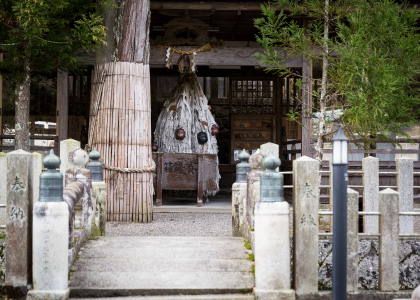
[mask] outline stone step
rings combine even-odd
[[[159,272],[216,272],[220,271],[227,272],[250,272],[252,269],[252,265],[246,261],[242,261],[246,258],[232,259],[210,259],[206,258],[202,259],[161,259],[139,258],[130,261],[124,258],[118,257],[111,260],[107,261],[102,258],[88,257],[90,258],[81,258],[79,257],[77,261],[71,268],[72,272],[82,271],[85,270],[85,265],[90,263],[91,267],[88,271],[95,272],[100,272],[107,269],[114,269],[112,270],[122,269],[126,272],[134,272],[140,270],[142,271]]]
[[[94,242],[88,243],[83,247],[85,248],[92,249],[105,247],[121,248],[121,244],[124,243],[124,249],[131,248],[152,248],[157,247],[162,248],[185,247],[189,247],[193,246],[200,247],[228,246],[235,247],[243,247],[244,243],[243,238],[235,237],[189,237],[181,236],[177,237],[161,236],[144,236],[140,237],[136,236],[120,236],[118,237],[94,237]]]
[[[145,239],[138,237],[119,237],[115,238],[110,237],[100,238],[94,241],[88,241],[79,253],[79,256],[86,258],[109,258],[131,257],[133,260],[147,257],[151,259],[179,259],[183,258],[194,259],[213,259],[222,258],[227,259],[244,258],[248,258],[249,254],[248,250],[244,248],[244,243],[242,238],[235,238],[181,237],[149,237]]]
[[[212,295],[206,294],[208,295],[194,295],[162,296],[157,296],[125,297],[100,298],[71,298],[69,299],[86,300],[254,300],[254,296],[250,294],[240,294],[218,295]]]
[[[254,277],[251,272],[252,263],[249,259],[249,252],[244,246],[243,238],[176,237],[102,237],[87,242],[79,253],[79,257],[71,268],[70,288],[72,297],[98,297],[171,295],[201,295],[210,294],[219,297],[229,297],[221,294],[238,294],[251,292],[254,285]],[[212,299],[243,299],[241,298],[208,298]]]

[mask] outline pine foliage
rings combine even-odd
[[[398,4],[391,0],[368,0],[362,2],[354,11],[350,12],[346,22],[338,22],[338,40],[335,46],[340,58],[333,76],[345,98],[342,120],[352,134],[363,138],[363,145],[366,149],[376,142],[372,137],[386,140],[393,134],[410,138],[403,130],[418,122],[418,112],[413,108],[420,103],[420,98],[417,88],[418,84],[417,80],[420,73],[420,37],[417,24],[420,18],[420,11],[415,7],[409,7],[405,4]]]
[[[418,23],[420,19],[418,8],[405,2],[401,4],[393,0],[340,0],[336,1],[322,0],[278,0],[262,6],[263,17],[255,20],[255,26],[260,30],[256,40],[264,47],[264,53],[257,54],[261,61],[268,65],[267,71],[283,76],[301,76],[296,70],[285,67],[288,59],[305,56],[316,65],[323,61],[322,76],[323,90],[320,94],[314,90],[312,97],[318,101],[313,104],[312,112],[320,108],[321,117],[325,117],[325,111],[339,109],[344,112],[340,120],[351,139],[362,138],[363,142],[359,145],[368,151],[378,139],[391,141],[393,135],[409,137],[404,131],[409,126],[418,123],[420,98],[418,92],[418,81],[420,73],[420,40]],[[305,16],[309,22],[305,25],[300,23],[292,16]],[[289,112],[290,119],[298,119],[300,112]]]
[[[31,70],[42,72],[54,71],[58,68],[65,70],[75,70],[80,67],[80,57],[95,49],[99,45],[104,43],[105,33],[105,28],[102,24],[102,17],[95,12],[96,5],[94,0],[0,0],[0,52],[5,54],[4,60],[0,63],[0,72],[15,81],[21,81],[25,61],[29,60]]]

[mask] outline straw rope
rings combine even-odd
[[[150,167],[138,168],[125,168],[113,167],[106,164],[103,164],[103,168],[107,170],[111,171],[111,176],[116,182],[116,184],[114,184],[114,188],[119,198],[123,197],[123,186],[126,182],[130,181],[128,178],[126,179],[123,178],[122,173],[152,173],[153,177],[156,177],[155,172],[156,166],[154,161],[152,160],[152,164]],[[154,194],[154,190],[152,182],[151,185],[151,193]]]
[[[207,43],[198,49],[186,50],[177,49],[173,47],[169,46],[159,45],[158,48],[161,48],[170,49],[175,53],[183,55],[190,55],[192,54],[206,51],[210,51],[212,49],[210,43]]]
[[[110,166],[106,164],[103,164],[104,169],[114,172],[114,171],[122,173],[155,173],[155,171],[156,167],[154,162],[152,159],[152,166],[148,167],[140,168],[122,168]]]

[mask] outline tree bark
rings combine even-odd
[[[117,33],[120,37],[116,40],[117,44],[117,48],[118,52],[116,54],[118,61],[149,64],[149,42],[150,8],[150,0],[126,0],[122,2],[122,16],[121,21],[118,27],[119,31]]]
[[[30,103],[30,92],[31,70],[30,66],[29,59],[25,58],[23,64],[23,76],[21,81],[16,83],[15,90],[15,95],[16,99],[15,104],[15,150],[21,149],[29,152],[29,125]]]
[[[107,185],[107,220],[131,222],[151,222],[153,216],[152,212],[153,202],[153,174],[149,171],[143,171],[152,169],[154,164],[151,153],[151,111],[149,61],[149,42],[150,6],[149,0],[123,0],[118,3],[118,9],[109,11],[105,19],[105,25],[108,29],[107,38],[107,45],[97,52],[96,64],[92,78],[91,106],[90,113],[89,146],[98,148],[102,155],[104,166],[104,179]]]
[[[328,58],[329,52],[328,42],[329,34],[329,22],[330,24],[329,15],[329,0],[325,0],[324,21],[324,37],[323,48],[324,54],[322,62],[322,80],[321,84],[320,107],[320,115],[317,141],[315,147],[316,153],[316,157],[321,167],[323,157],[324,139],[326,121],[325,120],[326,113],[327,87],[328,74],[329,62]]]

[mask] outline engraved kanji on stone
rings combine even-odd
[[[303,216],[301,218],[300,223],[303,225],[312,225],[316,226],[316,224],[314,218],[310,215],[306,216],[304,213]]]
[[[9,216],[9,220],[13,221],[16,220],[20,220],[24,219],[24,213],[22,209],[21,208],[11,207],[10,215]]]
[[[302,197],[303,198],[315,198],[317,197],[313,194],[313,190],[311,188],[310,184],[306,182],[305,184],[305,188],[304,193]]]
[[[16,191],[24,189],[24,188],[23,184],[18,176],[17,177],[16,175],[15,180],[13,184],[11,189]]]

